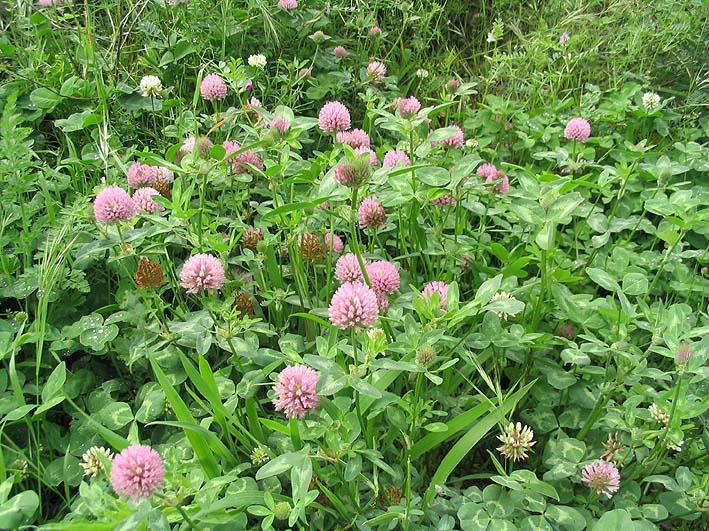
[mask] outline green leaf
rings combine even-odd
[[[134,419],[130,406],[124,402],[113,402],[108,404],[95,414],[98,421],[109,429],[116,430],[123,427]]]
[[[571,216],[578,207],[584,200],[583,196],[577,192],[572,192],[557,199],[552,205],[547,214],[547,220],[556,223],[566,224],[571,221]]]
[[[616,280],[608,273],[602,269],[587,267],[586,271],[589,277],[596,283],[608,291],[615,292],[620,290],[620,287]]]
[[[28,490],[18,494],[8,500],[0,506],[0,529],[18,529],[21,524],[25,523],[32,517],[39,507],[39,498],[34,491]]]
[[[43,87],[41,87],[34,90],[30,95],[30,99],[35,106],[41,109],[49,110],[56,106],[63,98],[55,92]]]
[[[83,331],[80,336],[80,341],[82,345],[90,347],[95,351],[101,351],[105,349],[106,343],[111,341],[117,337],[119,330],[118,326],[114,324],[105,325],[95,328],[91,328]]]
[[[630,514],[625,509],[616,509],[606,512],[590,529],[590,531],[607,531],[612,529],[615,530],[630,530],[635,528]]]
[[[582,514],[577,510],[571,507],[560,505],[549,505],[545,512],[545,518],[558,526],[558,528],[564,531],[582,531],[586,526],[586,521]]]
[[[45,404],[61,393],[66,380],[66,367],[65,362],[61,362],[53,371],[48,378],[42,389],[42,399]]]
[[[623,278],[622,285],[622,289],[625,294],[633,296],[644,295],[647,291],[649,283],[645,275],[638,273],[628,273]]]
[[[261,480],[278,475],[289,470],[295,465],[300,463],[307,458],[304,454],[297,452],[288,452],[273,459],[261,467],[257,472],[255,476],[255,480]]]
[[[488,303],[493,296],[499,291],[503,277],[501,274],[485,281],[478,289],[475,296],[474,301],[482,306]]]
[[[166,376],[151,354],[149,360],[156,377],[178,420],[185,423],[199,426],[182,399],[169,382]],[[212,450],[203,435],[190,430],[185,430],[185,435],[189,441],[203,469],[209,478],[213,478],[219,475],[219,467],[213,454]]]

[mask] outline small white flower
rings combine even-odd
[[[265,68],[267,61],[265,55],[261,54],[254,55],[250,55],[248,58],[248,64],[253,67],[261,69]]]
[[[645,92],[642,97],[642,102],[645,109],[649,111],[655,110],[659,107],[661,98],[657,93],[651,92]]]
[[[652,420],[653,420],[664,425],[667,425],[670,419],[669,414],[657,405],[653,403],[648,408]]]
[[[496,293],[491,299],[490,302],[513,300],[517,300],[509,293],[504,291]],[[509,313],[502,311],[496,312],[496,314],[500,319],[507,320],[510,315],[514,316],[517,313]]]
[[[479,143],[477,139],[471,138],[466,140],[465,145],[470,148],[474,148],[478,146]]]
[[[418,78],[423,79],[427,78],[429,75],[429,71],[423,68],[420,68],[416,70],[415,74]]]
[[[497,437],[503,444],[496,449],[507,458],[516,461],[522,459],[526,459],[527,454],[536,443],[533,439],[534,435],[533,430],[529,427],[518,422],[515,424],[511,422],[503,433]]]
[[[104,472],[104,468],[101,457],[110,462],[113,458],[112,453],[107,449],[103,447],[99,447],[93,446],[82,455],[82,461],[80,465],[84,470],[84,476],[95,477]]]
[[[492,32],[488,32],[486,40],[486,42],[491,43],[495,42],[497,40],[495,36]]]
[[[143,77],[140,82],[140,88],[141,92],[144,97],[159,97],[161,92],[163,88],[161,81],[157,76],[149,75]]]

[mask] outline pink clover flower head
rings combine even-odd
[[[151,496],[162,487],[164,479],[164,467],[162,459],[156,450],[146,445],[130,445],[113,458],[111,473],[111,483],[115,492],[122,496],[136,499],[147,498]]]
[[[349,53],[344,46],[338,45],[333,50],[333,54],[338,58],[343,58],[349,55]]]
[[[570,37],[570,33],[569,32],[565,32],[561,34],[559,38],[559,44],[563,46],[565,45]]]
[[[336,182],[345,186],[352,187],[357,186],[360,182],[360,177],[354,165],[349,163],[339,163],[334,168],[334,178]]]
[[[400,100],[397,106],[399,113],[402,117],[407,118],[412,116],[419,112],[421,105],[418,99],[412,95],[408,97]]]
[[[371,37],[375,37],[380,35],[381,33],[381,29],[378,25],[374,25],[369,29],[368,36]]]
[[[366,266],[366,271],[372,287],[378,293],[390,294],[398,290],[400,286],[400,274],[392,263],[382,260],[370,264]]]
[[[186,289],[187,293],[196,294],[203,290],[208,290],[219,289],[224,285],[225,279],[225,273],[224,268],[220,260],[211,254],[202,253],[191,256],[184,264],[181,273],[181,286]]]
[[[675,361],[678,366],[686,366],[689,362],[692,356],[692,344],[689,342],[682,342],[677,350],[676,355]]]
[[[290,126],[290,121],[285,118],[279,117],[275,117],[277,118],[272,119],[269,125],[270,129],[278,131],[282,136],[289,130]]]
[[[94,214],[97,221],[101,223],[110,224],[129,220],[136,215],[136,207],[132,199],[128,193],[120,187],[114,186],[107,186],[98,193],[94,201]]]
[[[462,129],[457,125],[451,125],[447,127],[455,129],[455,133],[447,138],[439,141],[432,142],[432,146],[442,146],[452,148],[462,148],[465,143],[464,135]]]
[[[260,170],[264,170],[264,165],[260,156],[255,152],[251,150],[247,150],[240,153],[237,153],[241,148],[239,144],[228,140],[221,143],[226,152],[225,154],[227,162],[231,165],[232,172],[236,174],[245,173],[251,173],[251,169],[246,164],[256,167]]]
[[[200,84],[200,91],[202,98],[208,101],[213,101],[225,99],[228,92],[226,84],[222,78],[216,73],[206,75]]]
[[[283,411],[287,418],[296,418],[301,419],[305,417],[308,411],[316,409],[320,401],[320,397],[317,393],[316,388],[319,378],[318,372],[309,367],[302,365],[293,365],[282,370],[275,385],[275,391],[278,397],[273,401],[276,411]]]
[[[329,308],[329,318],[334,325],[343,330],[352,327],[357,331],[362,327],[372,326],[378,319],[378,304],[375,292],[365,284],[360,282],[347,282],[340,286],[333,296]]]
[[[431,204],[441,207],[451,205],[457,204],[455,198],[448,194],[439,197],[431,201]]]
[[[461,85],[461,81],[455,78],[453,78],[448,81],[446,85],[446,90],[450,93],[454,93],[459,89]]]
[[[387,313],[389,306],[389,299],[387,294],[382,292],[376,292],[376,295],[379,312],[382,315]]]
[[[371,166],[375,166],[378,160],[375,152],[371,148],[364,146],[359,146],[354,151],[355,155],[359,157],[360,156],[366,153],[369,154],[368,161]]]
[[[150,165],[138,162],[134,162],[128,169],[127,174],[127,179],[128,183],[131,188],[138,188],[146,186],[150,186],[154,184],[158,174],[158,168]]]
[[[605,495],[608,499],[612,498],[613,494],[619,490],[620,486],[620,475],[618,469],[611,463],[607,462],[603,459],[599,459],[585,466],[582,471],[581,480],[599,495]]]
[[[293,10],[297,8],[298,6],[297,0],[279,0],[278,3],[278,7],[282,10]]]
[[[394,168],[398,165],[405,167],[410,166],[411,162],[407,154],[399,149],[391,150],[384,156],[383,164],[385,167]]]
[[[345,105],[338,101],[332,101],[325,104],[320,110],[318,119],[319,127],[323,132],[328,133],[344,131],[350,128],[351,120],[349,111]]]
[[[354,129],[350,131],[341,131],[336,134],[335,143],[346,144],[355,149],[361,147],[370,147],[371,144],[369,135],[363,129]]]
[[[150,187],[142,187],[135,191],[132,198],[136,209],[140,212],[144,212],[151,214],[156,212],[161,213],[165,210],[163,206],[153,200],[152,196],[161,194],[158,191]]]
[[[383,82],[387,73],[387,69],[383,62],[378,61],[374,60],[370,61],[366,69],[367,76],[373,83],[378,84]]]
[[[178,151],[178,154],[180,159],[186,155],[194,153],[196,147],[200,156],[205,157],[208,155],[210,150],[214,144],[208,137],[200,137],[196,140],[195,137],[189,137],[184,142]]]
[[[426,285],[422,291],[423,296],[428,302],[434,293],[437,293],[439,296],[439,307],[444,310],[448,309],[447,308],[447,298],[449,286],[445,282],[439,281],[432,281]]]
[[[253,88],[253,81],[250,79],[248,79],[244,81],[243,86],[244,91],[250,92]]]
[[[335,272],[335,276],[338,281],[342,283],[351,282],[363,282],[363,276],[357,257],[354,253],[347,253],[339,258],[336,263]],[[363,259],[364,266],[367,267],[367,262]]]
[[[509,192],[509,179],[502,171],[497,171],[496,176],[489,175],[486,179],[487,183],[496,181],[500,180],[496,187],[496,191],[501,194],[505,194]]]
[[[490,178],[495,179],[497,178],[498,170],[494,164],[486,163],[481,165],[477,168],[476,173],[479,177],[483,177],[487,179],[486,180]]]
[[[375,229],[380,227],[386,223],[386,213],[382,204],[375,196],[371,196],[364,199],[361,203],[358,210],[358,219],[360,228],[365,229]]]
[[[327,250],[335,255],[339,255],[344,248],[343,240],[336,234],[331,232],[325,233],[324,242]]]
[[[564,136],[566,139],[581,142],[585,142],[590,137],[591,129],[590,123],[585,118],[575,117],[567,122],[564,132]]]
[[[156,167],[156,176],[155,181],[157,182],[172,183],[174,180],[174,173],[170,169],[163,167]]]

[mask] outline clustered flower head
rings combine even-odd
[[[384,260],[382,260],[366,265],[367,275],[370,281],[371,286],[377,293],[390,294],[398,290],[400,286],[400,274],[392,263]]]
[[[269,456],[265,447],[260,445],[253,449],[250,455],[251,460],[253,464],[258,465],[264,464],[270,460]]]
[[[94,446],[86,451],[82,456],[82,461],[80,464],[84,471],[84,476],[95,477],[105,472],[105,470],[102,459],[110,463],[113,458],[112,454],[107,448]]]
[[[222,78],[217,73],[211,73],[204,77],[200,86],[200,91],[202,98],[208,101],[213,101],[225,99],[228,92],[226,84]]]
[[[278,3],[278,7],[283,10],[293,10],[297,8],[298,6],[297,0],[279,0]]]
[[[362,282],[346,282],[340,286],[333,296],[329,308],[329,318],[334,325],[343,330],[352,327],[357,331],[362,327],[372,326],[378,319],[378,303],[376,294],[372,289]]]
[[[378,84],[383,82],[387,73],[387,69],[383,62],[378,61],[374,60],[370,61],[366,69],[367,76],[373,83]]]
[[[299,235],[299,247],[302,258],[306,261],[311,262],[316,262],[322,260],[324,253],[323,247],[317,234],[311,232],[307,232]]]
[[[446,90],[450,93],[454,93],[459,89],[461,85],[461,81],[457,79],[454,78],[449,80],[446,84]]]
[[[260,156],[254,150],[248,150],[237,153],[241,148],[239,144],[235,142],[227,140],[222,143],[222,145],[225,149],[225,155],[227,160],[231,167],[233,173],[237,174],[244,173],[251,173],[250,165],[263,171],[264,165]]]
[[[492,164],[488,163],[484,163],[477,168],[476,173],[479,177],[488,178],[493,177],[491,178],[495,179],[498,173],[498,169]]]
[[[506,174],[499,170],[495,176],[488,176],[485,180],[486,183],[489,183],[500,180],[495,189],[499,194],[505,194],[509,192],[510,187],[509,183],[509,179]]]
[[[160,287],[164,282],[164,276],[159,263],[153,261],[144,256],[140,258],[137,266],[135,278],[136,282],[136,286],[140,289],[155,289]]]
[[[422,295],[428,302],[434,294],[437,294],[439,298],[439,307],[444,310],[448,309],[447,308],[447,298],[449,286],[445,282],[439,281],[432,281],[424,286],[422,291]]]
[[[354,149],[354,152],[357,157],[366,154],[368,155],[367,160],[370,166],[375,166],[378,160],[375,152],[370,148],[365,146],[361,146]]]
[[[345,186],[352,187],[356,187],[363,183],[369,176],[371,172],[370,166],[371,160],[371,156],[369,160],[364,160],[356,159],[353,163],[346,162],[337,164],[334,168],[334,178],[336,182]]]
[[[378,25],[374,25],[370,27],[368,34],[369,37],[375,37],[380,35],[381,34],[381,30],[379,26]]]
[[[425,79],[429,77],[429,72],[426,68],[420,68],[416,70],[415,75],[420,79]]]
[[[132,198],[138,212],[144,212],[151,214],[156,212],[160,213],[164,211],[164,207],[160,204],[153,200],[153,196],[161,194],[157,190],[151,187],[142,187],[135,191]]]
[[[132,199],[128,193],[120,187],[114,186],[107,186],[98,193],[94,201],[94,214],[97,221],[101,223],[110,224],[128,220],[132,218],[136,215],[136,207]]]
[[[113,460],[111,474],[111,482],[114,490],[119,495],[136,499],[147,498],[151,496],[162,487],[164,478],[164,466],[161,458],[157,451],[146,445],[132,445],[120,452]]]
[[[349,131],[341,131],[336,134],[335,142],[341,144],[346,144],[353,148],[365,147],[369,148],[371,143],[369,135],[363,129],[353,129]]]
[[[430,203],[436,206],[447,206],[456,204],[455,198],[449,194],[445,194],[433,200]]]
[[[147,75],[142,78],[140,82],[140,88],[142,96],[147,97],[158,97],[163,89],[161,81],[159,77],[152,75]]]
[[[180,160],[185,156],[189,154],[193,154],[196,150],[198,155],[202,157],[208,156],[210,151],[214,144],[207,136],[202,136],[198,138],[192,137],[188,137],[181,146],[178,151],[178,159]]]
[[[151,186],[155,181],[158,175],[158,168],[150,165],[137,162],[135,162],[129,166],[127,173],[127,182],[131,188],[138,188],[146,186]]]
[[[181,274],[181,286],[186,289],[187,293],[195,294],[203,290],[208,290],[219,289],[224,285],[225,279],[225,273],[224,268],[220,260],[214,256],[206,253],[201,253],[190,257],[183,266]]]
[[[394,168],[398,165],[405,167],[410,166],[411,162],[407,154],[399,149],[395,149],[390,151],[386,153],[383,160],[383,164],[385,167]]]
[[[577,117],[568,121],[564,131],[564,136],[566,139],[580,142],[584,142],[590,137],[591,129],[590,123],[583,118]]]
[[[442,140],[432,142],[432,146],[442,146],[452,148],[462,148],[465,144],[465,140],[464,135],[462,130],[459,126],[454,124],[454,125],[447,126],[455,130],[454,134]]]
[[[648,410],[650,414],[651,419],[661,424],[666,425],[670,422],[670,417],[668,413],[654,403],[649,406]]]
[[[348,52],[344,46],[338,45],[333,50],[333,54],[338,58],[343,58],[350,54]]]
[[[363,275],[357,257],[354,253],[347,253],[339,258],[336,263],[335,272],[335,276],[338,281],[342,283],[349,282],[363,282]],[[363,263],[366,269],[367,263],[363,258]]]
[[[563,46],[565,45],[570,37],[570,33],[569,32],[565,32],[561,34],[559,38],[559,44]]]
[[[419,112],[421,108],[421,104],[417,98],[413,96],[409,96],[409,97],[399,100],[397,106],[399,113],[402,117],[407,118],[412,116]]]
[[[275,389],[277,398],[273,401],[276,411],[283,411],[287,418],[304,418],[308,411],[316,409],[321,401],[316,389],[319,378],[319,374],[311,368],[303,365],[295,365],[286,368],[279,374]]]
[[[620,484],[620,475],[618,469],[611,463],[607,462],[602,459],[599,459],[585,466],[582,472],[581,480],[585,483],[594,491],[600,495],[604,495],[609,499],[619,490]]]
[[[255,54],[249,56],[247,60],[248,64],[253,67],[261,69],[265,68],[267,61],[265,55],[261,54]]]
[[[692,354],[692,344],[688,342],[682,342],[679,346],[677,351],[675,360],[678,367],[684,368],[689,362],[691,358]]]
[[[330,232],[325,234],[324,241],[327,252],[330,252],[335,255],[339,255],[345,247],[342,240],[337,234]]]
[[[616,454],[622,449],[622,445],[618,439],[618,434],[616,433],[611,434],[609,433],[607,441],[603,444],[604,448],[604,452],[601,457],[604,461],[611,462],[617,466],[616,459]]]
[[[496,449],[505,457],[514,461],[527,458],[527,454],[535,444],[533,431],[530,427],[517,422],[516,424],[511,422],[503,433],[497,437],[503,444]]]
[[[242,236],[242,243],[244,247],[254,251],[257,249],[258,243],[264,239],[263,235],[260,229],[255,228],[250,226],[246,230]]]
[[[281,117],[277,117],[272,119],[269,125],[270,129],[278,131],[282,136],[289,130],[290,126],[290,122],[285,118]]]
[[[658,108],[660,104],[661,98],[657,93],[651,92],[647,92],[642,95],[642,99],[643,107],[648,111],[652,111]]]
[[[332,101],[325,104],[320,110],[318,120],[319,126],[322,131],[328,133],[344,131],[350,128],[351,120],[349,111],[345,105],[338,101]]]
[[[371,196],[364,199],[361,203],[358,210],[358,220],[360,228],[365,229],[375,229],[384,225],[386,221],[386,213],[382,204],[375,196]]]

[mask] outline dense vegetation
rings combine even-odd
[[[706,22],[700,1],[462,1],[180,0],[98,1],[0,2],[0,529],[78,530],[275,529],[598,530],[705,529],[709,520],[708,319],[709,154],[707,148]]]

